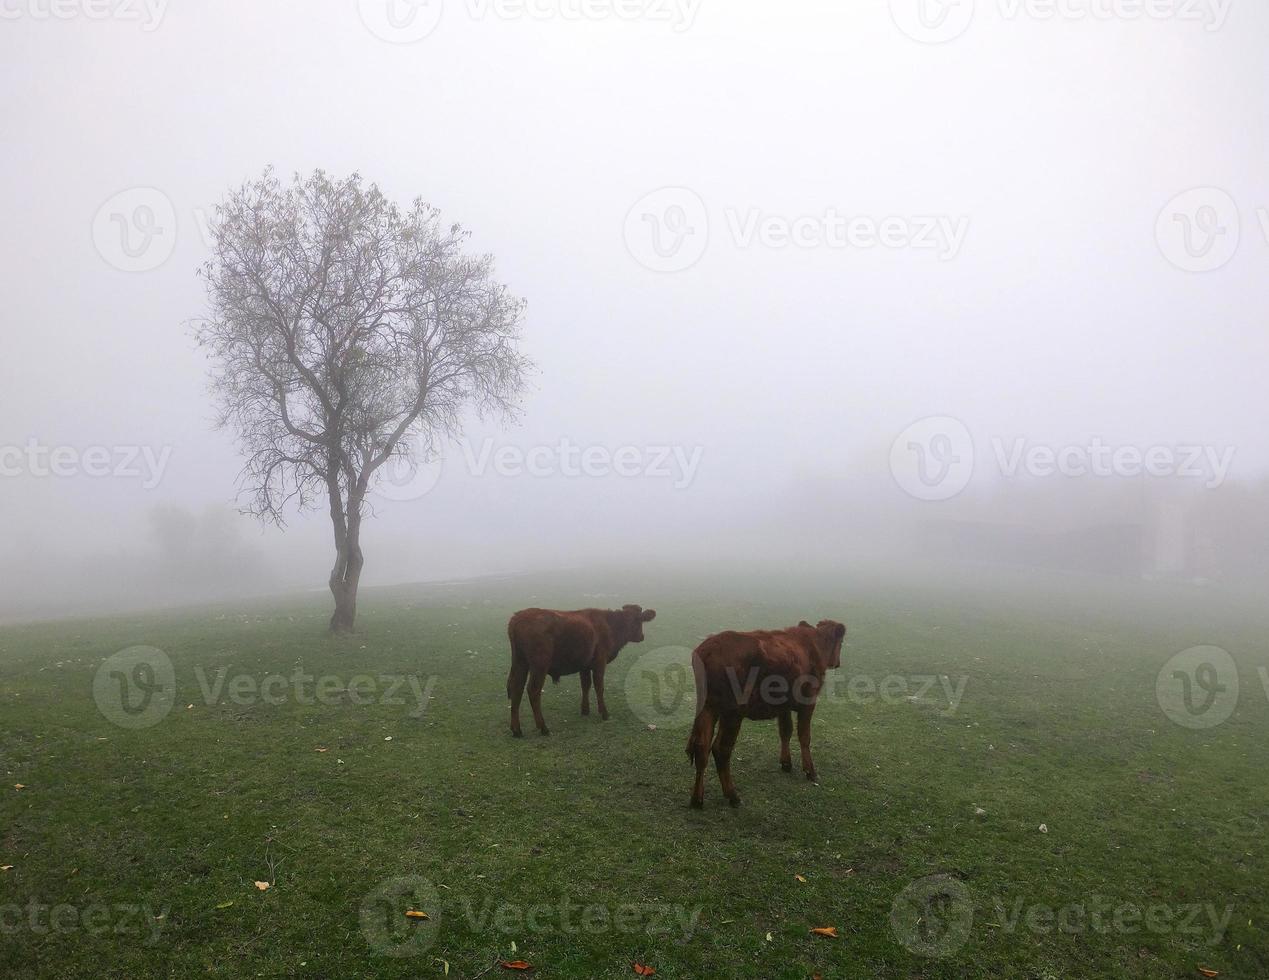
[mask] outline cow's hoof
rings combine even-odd
[[[600,716],[601,720],[605,721],[609,720],[610,715],[606,712],[602,712]]]
[[[523,734],[521,730],[517,729],[513,729],[511,733],[512,733],[513,737],[518,738],[522,738]]]
[[[781,762],[781,770],[787,773],[792,771],[792,766],[791,761]]]
[[[729,803],[732,808],[737,808],[741,806],[741,798],[737,792],[730,797],[729,798]]]
[[[703,809],[704,805],[703,798],[702,800],[692,799],[690,802],[690,807],[694,809]]]
[[[581,716],[590,716],[590,709],[587,707],[583,707],[581,710]]]
[[[816,772],[814,770],[805,772],[807,780],[813,782],[818,782],[818,777]]]

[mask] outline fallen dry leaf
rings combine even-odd
[[[838,938],[837,928],[833,926],[817,927],[810,929],[810,934],[828,938]]]
[[[25,788],[25,785],[20,783],[15,783],[14,787],[16,791],[20,791]]]
[[[316,748],[316,752],[321,753],[325,753],[329,751],[328,748],[321,747],[317,747],[319,748]]]
[[[795,879],[800,882],[805,883],[808,881],[803,875],[799,874],[795,874]]]
[[[521,971],[528,971],[533,969],[532,965],[523,960],[515,960],[513,961],[502,961],[500,965],[505,969]]]
[[[6,871],[11,870],[15,867],[12,865],[0,865],[0,871]]]
[[[1219,976],[1219,972],[1205,967],[1201,966],[1197,968],[1199,973],[1206,977],[1214,977]]]
[[[411,909],[404,913],[407,918],[423,920],[427,920],[430,919],[429,915],[425,912]]]
[[[657,971],[652,967],[637,962],[633,962],[632,966],[634,973],[640,976],[653,976]]]
[[[215,908],[219,910],[226,909],[232,906],[235,903],[231,900],[218,904]]]
[[[261,891],[267,891],[271,886],[270,882],[262,881],[255,881],[254,883],[256,888]]]

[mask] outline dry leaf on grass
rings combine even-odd
[[[231,900],[218,904],[215,908],[219,910],[226,909],[232,906],[235,903]]]
[[[636,975],[643,976],[653,976],[657,971],[652,967],[636,962],[635,961],[632,965],[633,970]]]
[[[799,874],[795,874],[795,879],[800,882],[805,883],[808,881],[803,875]]]
[[[0,865],[0,871],[6,871],[11,870],[15,867],[12,865]]]
[[[1199,973],[1206,977],[1215,977],[1219,976],[1219,972],[1205,967],[1200,966],[1197,968]]]
[[[408,918],[420,920],[429,920],[430,918],[426,912],[411,909],[406,911],[404,914]]]
[[[837,928],[833,926],[828,926],[824,927],[817,927],[810,929],[810,934],[828,938],[838,938]]]
[[[255,881],[254,883],[256,888],[261,891],[267,891],[271,886],[270,882],[262,881]]]
[[[15,783],[14,787],[16,791],[20,791],[25,788],[25,785],[20,783]]]
[[[520,971],[528,971],[533,969],[532,965],[523,960],[515,960],[513,961],[502,961],[500,965],[504,969]]]

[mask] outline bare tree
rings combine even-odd
[[[360,532],[375,471],[395,457],[417,466],[416,457],[458,432],[464,413],[514,415],[529,363],[516,349],[524,304],[493,279],[492,257],[465,254],[466,233],[456,224],[444,226],[436,210],[419,201],[403,211],[356,175],[337,181],[319,170],[284,187],[271,169],[230,194],[214,213],[212,257],[200,271],[208,290],[211,314],[196,324],[196,339],[211,355],[220,424],[236,432],[247,458],[239,482],[248,513],[282,526],[286,507],[305,508],[324,498],[329,503],[336,557],[328,582],[336,604],[330,629],[352,630],[363,557]]]

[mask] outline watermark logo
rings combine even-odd
[[[362,898],[359,913],[361,933],[374,954],[392,958],[407,958],[422,955],[434,942],[442,921],[442,911],[438,892],[429,880],[418,875],[394,878],[381,883]]]
[[[118,652],[105,659],[95,672],[92,687],[93,698],[101,714],[110,722],[124,729],[142,729],[157,725],[169,714],[174,704],[176,689],[174,667],[169,657],[161,649],[145,646],[134,646]]]
[[[1156,681],[1156,698],[1160,707],[1172,722],[1190,729],[1210,729],[1223,723],[1233,714],[1239,699],[1239,683],[1237,665],[1228,651],[1216,646],[1202,645],[1189,648],[1173,656],[1159,671]]]
[[[172,453],[170,445],[157,450],[151,446],[128,445],[75,447],[66,445],[48,446],[31,437],[25,445],[0,445],[0,477],[67,478],[83,477],[98,478],[140,479],[143,490],[154,490],[161,482]]]
[[[173,254],[177,238],[177,223],[175,207],[168,195],[153,187],[135,187],[116,194],[103,203],[94,216],[91,227],[92,239],[99,254],[111,266],[124,272],[145,272],[158,268]]]
[[[974,443],[967,427],[957,419],[946,416],[931,416],[915,422],[899,434],[892,445],[890,455],[890,469],[895,482],[911,496],[923,501],[942,501],[952,498],[964,490],[969,483],[974,471]]]
[[[536,478],[641,479],[666,481],[675,490],[687,489],[694,482],[703,458],[703,446],[663,445],[625,445],[614,448],[600,445],[581,445],[565,437],[552,444],[541,444],[527,448],[509,444],[497,445],[491,437],[478,444],[463,439],[458,441],[459,455],[455,461],[471,478],[483,478],[490,474],[505,479]],[[444,467],[443,458],[420,451],[380,468],[372,492],[383,499],[398,502],[417,500],[431,492],[440,482]]]
[[[1212,187],[1203,187],[1190,190],[1176,196],[1164,207],[1157,218],[1155,236],[1161,252],[1168,261],[1181,270],[1198,273],[1214,271],[1228,264],[1237,252],[1241,238],[1241,218],[1237,204],[1226,191]]]
[[[975,0],[890,0],[890,15],[896,26],[911,39],[924,44],[941,44],[959,37],[971,26],[975,12]]]
[[[378,39],[395,44],[408,44],[420,41],[432,34],[440,24],[444,10],[444,0],[358,0],[357,6],[359,16],[364,26]]]
[[[627,704],[633,713],[644,723],[661,728],[690,728],[697,712],[697,691],[691,650],[681,646],[666,646],[641,653],[626,672],[623,686]]]
[[[420,499],[432,491],[440,482],[444,467],[444,458],[421,438],[413,437],[408,452],[392,456],[375,474],[375,482],[372,493],[385,500],[395,502],[406,502]]]
[[[936,874],[918,880],[907,886],[894,900],[889,918],[892,934],[910,953],[931,958],[945,958],[953,955],[962,948],[970,936],[974,915],[973,904],[968,887],[956,878],[945,874]]]
[[[679,272],[694,266],[705,253],[709,240],[709,218],[703,199],[692,190],[682,187],[664,187],[646,195],[633,205],[625,217],[623,232],[627,250],[640,264],[655,272]]]

